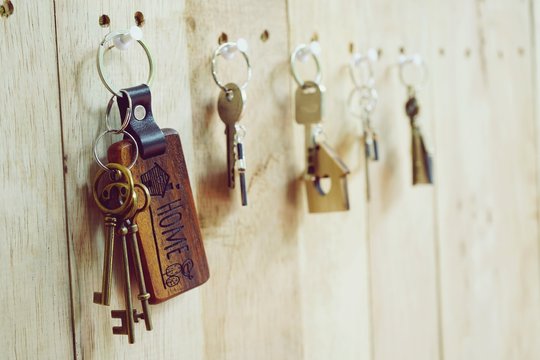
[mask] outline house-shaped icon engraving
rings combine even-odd
[[[308,178],[305,180],[307,192],[309,212],[313,213],[324,212],[345,211],[349,209],[347,181],[346,177],[350,172],[348,168],[333,149],[327,144],[322,142],[313,147],[308,150]],[[322,182],[328,182],[329,179],[330,188],[326,189]]]

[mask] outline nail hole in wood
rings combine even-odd
[[[519,56],[523,56],[525,52],[524,48],[520,47],[519,49],[518,47],[518,52]]]
[[[228,42],[228,35],[226,33],[222,32],[219,37],[218,40],[218,44],[220,45],[225,43]]]
[[[143,27],[145,23],[145,18],[143,13],[139,11],[136,11],[134,15],[135,22],[138,27]]]
[[[110,19],[108,15],[104,14],[99,17],[99,25],[104,28],[106,28],[110,26]]]
[[[405,49],[403,46],[399,48],[399,53],[401,54],[405,54]]]
[[[262,33],[261,32],[260,38],[262,42],[265,42],[269,40],[269,34],[268,30],[265,29]]]
[[[382,58],[383,52],[382,48],[378,48],[377,51],[378,57],[380,60],[381,56]]]
[[[349,50],[350,54],[353,54],[354,52],[354,45],[351,41],[349,44]]]
[[[504,55],[503,51],[499,50],[497,53],[498,58],[502,59],[504,56]]]
[[[12,15],[14,11],[14,7],[12,2],[8,0],[4,0],[3,6],[2,4],[0,7],[0,15],[4,17],[8,17]]]
[[[471,49],[467,48],[464,53],[465,55],[465,57],[469,58],[471,55]]]
[[[319,37],[317,33],[315,32],[314,32],[311,38],[311,40],[312,42],[319,41]]]
[[[445,54],[445,52],[444,48],[439,48],[439,54],[440,56],[444,56]]]

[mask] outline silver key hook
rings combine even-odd
[[[399,72],[400,80],[404,86],[409,89],[420,88],[424,86],[427,82],[428,78],[428,69],[426,64],[422,57],[418,54],[411,56],[400,56],[399,61]],[[407,78],[405,74],[405,69],[409,68],[411,65],[415,67],[418,73],[418,81],[413,81]]]
[[[215,82],[224,92],[229,93],[229,90],[223,82],[221,82],[218,75],[217,66],[218,57],[222,56],[226,59],[232,59],[236,52],[240,52],[245,60],[247,68],[247,77],[244,83],[239,88],[245,91],[252,76],[252,69],[250,61],[248,55],[247,56],[248,45],[245,39],[239,39],[235,42],[227,42],[222,44],[215,50],[211,60],[212,71],[212,75]]]
[[[292,53],[290,58],[290,62],[291,72],[296,83],[301,87],[303,87],[305,83],[301,78],[296,68],[296,61],[305,62],[312,56],[316,66],[316,76],[314,82],[318,85],[320,85],[322,78],[322,73],[320,61],[319,57],[321,50],[320,44],[316,40],[307,45],[303,44],[298,45]]]

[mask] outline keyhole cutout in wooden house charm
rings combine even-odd
[[[309,212],[314,213],[325,212],[344,211],[349,210],[349,204],[347,182],[346,176],[351,172],[333,149],[327,144],[322,142],[308,149],[308,178],[305,180],[306,184]]]

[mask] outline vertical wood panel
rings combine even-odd
[[[303,183],[298,182],[295,205],[301,215],[299,244],[301,271],[302,305],[305,359],[326,359],[338,357],[342,359],[370,359],[370,331],[369,280],[367,260],[365,178],[363,160],[363,148],[360,141],[358,120],[349,114],[346,104],[352,85],[347,66],[350,60],[349,43],[357,43],[363,26],[358,20],[360,13],[359,2],[343,1],[312,1],[288,0],[290,34],[289,55],[298,44],[309,42],[313,35],[317,33],[322,47],[321,61],[324,84],[327,90],[324,100],[325,112],[322,123],[329,143],[336,150],[352,171],[348,179],[351,210],[347,212],[315,214],[308,214],[306,194]],[[297,179],[301,178],[305,169],[305,153],[304,128],[289,117],[286,124],[294,129],[294,160]],[[288,75],[294,92],[297,85]],[[309,67],[300,63],[298,67]],[[289,101],[294,102],[293,93]]]
[[[0,46],[1,85],[0,90],[0,132],[2,136],[0,143],[0,198],[3,206],[0,212],[0,282],[2,290],[0,297],[2,325],[0,329],[0,344],[2,348],[2,358],[38,358],[43,357],[65,359],[73,357],[71,310],[65,219],[62,150],[55,43],[53,1],[27,2],[15,2],[15,13],[9,18],[0,18],[1,39]]]
[[[426,185],[412,186],[411,132],[409,122],[404,110],[408,92],[399,79],[398,59],[401,53],[408,55],[421,54],[428,66],[432,66],[431,54],[435,45],[433,39],[437,37],[438,25],[430,18],[435,5],[426,0],[403,3],[398,1],[363,1],[360,21],[365,24],[363,36],[370,42],[366,45],[380,48],[381,56],[376,66],[377,84],[380,96],[375,123],[379,129],[381,162],[372,167],[372,197],[369,207],[369,240],[371,245],[373,322],[373,352],[375,360],[412,359],[434,360],[439,358],[437,302],[437,289],[434,208],[434,187]],[[418,91],[418,99],[421,109],[419,120],[428,143],[433,144],[433,129],[439,121],[434,115],[434,104],[432,100],[433,79],[426,86]],[[435,157],[435,168],[440,165]],[[439,181],[435,177],[435,187]]]
[[[440,244],[444,353],[446,359],[537,359],[540,355],[538,339],[539,329],[538,225],[536,177],[534,105],[530,40],[531,33],[528,1],[460,1],[440,7],[435,18],[445,32],[440,40],[447,51],[435,64],[433,70],[436,86],[434,97],[436,104],[438,159],[437,215]],[[455,20],[459,15],[461,26],[455,26]]]
[[[98,25],[98,17],[104,13],[110,16],[113,30],[125,29],[134,24],[133,15],[138,9],[145,14],[144,37],[155,58],[156,66],[155,82],[152,86],[154,116],[161,127],[172,127],[178,129],[181,135],[189,170],[193,168],[191,127],[192,123],[188,82],[187,51],[184,28],[183,2],[154,2],[150,4],[144,1],[105,1],[91,2],[78,1],[57,3],[57,17],[59,32],[59,50],[65,149],[67,157],[67,198],[69,235],[72,253],[73,295],[75,306],[75,331],[77,354],[79,358],[100,359],[125,358],[133,359],[189,357],[199,359],[203,357],[203,337],[201,317],[200,290],[196,289],[158,306],[151,306],[154,330],[148,333],[141,324],[136,326],[136,344],[129,347],[126,336],[112,336],[111,327],[119,322],[110,318],[110,309],[123,309],[122,274],[116,266],[110,308],[92,304],[92,293],[101,286],[103,247],[102,216],[94,206],[91,193],[91,182],[97,169],[91,154],[92,142],[105,127],[103,113],[110,94],[100,82],[95,66],[95,55],[98,45],[105,33]],[[107,69],[116,86],[128,87],[147,80],[146,60],[143,51],[136,45],[126,53],[115,52],[108,55]],[[120,264],[120,259],[116,257],[116,264]],[[104,145],[100,150],[105,154]]]
[[[288,74],[285,62],[287,58],[287,27],[285,2],[236,0],[207,3],[189,0],[186,21],[189,25],[189,33],[192,103],[194,118],[195,175],[201,223],[211,269],[211,278],[202,291],[203,296],[205,355],[207,359],[247,359],[251,358],[284,359],[302,359],[302,336],[297,232],[298,210],[292,198],[297,191],[295,181],[297,174],[291,162],[292,125],[290,121]],[[216,112],[216,102],[220,91],[212,79],[210,71],[210,58],[218,43],[218,38],[223,31],[232,42],[241,37],[248,41],[250,59],[253,66],[253,78],[247,89],[247,106],[242,122],[247,128],[245,143],[248,168],[247,177],[249,204],[247,208],[241,208],[239,189],[231,191],[227,188],[226,173],[226,153],[224,127]],[[219,59],[225,70],[220,73],[224,82],[234,81],[242,83],[245,78],[245,66],[241,57],[237,56],[231,63]],[[262,43],[260,36],[265,29],[269,32],[269,40]]]

